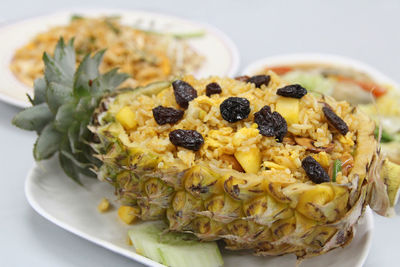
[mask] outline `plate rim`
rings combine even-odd
[[[27,175],[24,184],[24,194],[29,204],[39,215],[63,229],[85,240],[107,249],[117,254],[119,254],[131,259],[139,263],[154,267],[166,267],[166,266],[143,256],[137,253],[133,250],[128,250],[120,247],[109,242],[85,233],[85,232],[78,229],[58,219],[52,215],[43,208],[40,205],[35,199],[34,195],[31,189],[33,188],[35,171],[41,166],[34,162]],[[356,267],[362,267],[368,257],[372,244],[374,229],[374,220],[372,210],[367,206],[363,215],[365,220],[364,223],[367,227],[366,232],[365,248],[361,251]],[[357,235],[357,229],[356,227],[355,235]],[[346,250],[346,247],[342,248]]]
[[[99,246],[107,249],[117,254],[122,255],[135,261],[139,263],[154,267],[167,267],[159,263],[141,255],[135,252],[134,250],[130,251],[96,237],[87,234],[83,231],[79,230],[60,220],[56,218],[40,206],[40,205],[35,199],[31,191],[32,186],[34,178],[33,179],[36,168],[40,168],[40,166],[35,163],[30,169],[26,177],[24,184],[24,194],[28,202],[33,209],[41,216],[52,223],[82,239],[89,241]]]
[[[369,64],[357,59],[347,56],[337,54],[329,53],[285,53],[276,55],[264,57],[256,60],[250,63],[243,68],[242,75],[249,75],[253,74],[261,69],[267,65],[272,66],[283,64],[310,63],[326,63],[335,65],[339,65],[352,68],[366,73],[368,74],[378,81],[383,83],[387,83],[397,88],[399,83],[388,76],[382,72],[378,69]]]
[[[40,14],[21,18],[7,20],[0,22],[0,31],[5,30],[9,27],[29,22],[31,20],[45,18],[51,16],[79,14],[80,13],[95,15],[93,14],[103,15],[100,13],[107,14],[129,12],[135,12],[146,13],[151,16],[163,16],[161,17],[180,20],[203,29],[207,32],[212,34],[226,49],[230,55],[230,65],[224,76],[232,77],[239,73],[241,59],[238,47],[228,34],[217,27],[209,23],[191,19],[186,17],[165,13],[167,12],[160,12],[155,10],[139,8],[129,8],[125,9],[119,8],[95,8],[85,7],[83,8],[74,7],[70,8],[62,8],[47,12],[44,12]],[[29,101],[22,101],[6,94],[0,92],[0,101],[22,108],[30,107]],[[23,86],[30,88],[19,81],[18,81]],[[27,94],[30,92],[24,92]]]

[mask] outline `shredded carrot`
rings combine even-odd
[[[368,92],[371,92],[374,96],[376,98],[380,97],[387,93],[387,88],[381,86],[377,84],[369,82],[366,82],[358,81],[348,77],[337,75],[336,78],[340,81],[352,82],[352,83],[356,84],[362,88],[364,90]]]

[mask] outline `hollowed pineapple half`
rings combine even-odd
[[[133,223],[139,218],[143,220],[166,220],[171,231],[195,233],[201,240],[224,240],[228,249],[250,249],[259,255],[276,255],[294,253],[301,258],[322,254],[334,248],[348,244],[352,240],[355,225],[367,206],[383,216],[390,216],[397,200],[400,183],[400,167],[384,158],[374,137],[374,123],[365,115],[345,102],[337,102],[331,98],[303,93],[294,98],[276,94],[278,89],[287,86],[271,71],[268,77],[254,77],[237,80],[214,77],[198,80],[186,75],[179,84],[189,90],[190,95],[177,92],[188,103],[178,104],[171,83],[165,82],[134,89],[117,89],[128,76],[113,70],[101,75],[98,70],[104,50],[91,57],[86,56],[76,71],[73,41],[66,44],[61,38],[52,57],[44,53],[45,77],[35,81],[34,97],[29,99],[33,105],[15,116],[12,123],[23,129],[36,131],[39,135],[34,147],[34,158],[39,161],[58,154],[60,165],[67,175],[79,183],[79,174],[92,175],[94,169],[98,177],[112,184],[121,201],[120,216],[126,223]],[[204,139],[204,143],[192,150],[174,145],[168,137],[171,132],[177,130],[196,130]],[[269,124],[274,117],[273,130],[279,126],[287,127],[287,134],[278,136],[261,136],[260,126],[256,122],[255,113],[270,110]],[[225,120],[220,113],[222,104],[229,97],[245,98],[231,100],[244,104],[246,112]],[[158,125],[151,111],[158,106],[170,107],[183,116],[172,122]],[[337,132],[324,112],[329,108],[348,125],[348,131],[342,127]],[[301,164],[306,160],[318,167],[320,176],[309,177]],[[211,82],[214,94],[206,93]],[[330,114],[330,120],[338,120]]]
[[[268,142],[270,149],[261,151],[256,145],[239,151],[231,142],[245,142],[246,138],[230,140],[223,135],[216,136],[214,131],[234,133],[240,131],[239,127],[228,123],[222,128],[213,127],[215,120],[222,120],[214,104],[222,102],[216,97],[199,96],[190,103],[180,124],[190,130],[191,124],[204,124],[209,126],[204,145],[198,152],[186,151],[171,144],[161,143],[166,148],[158,150],[145,142],[136,141],[135,136],[147,134],[155,142],[161,142],[159,136],[176,128],[172,125],[157,126],[147,105],[153,101],[165,105],[177,106],[170,83],[158,83],[146,87],[115,93],[102,101],[101,108],[96,111],[90,129],[98,138],[98,142],[92,145],[103,164],[98,170],[98,177],[112,184],[123,205],[128,205],[139,208],[141,220],[167,220],[170,231],[192,232],[202,240],[224,240],[228,249],[250,249],[259,255],[277,255],[293,253],[302,258],[322,254],[334,248],[347,245],[352,239],[355,225],[368,204],[378,213],[386,216],[391,214],[391,207],[396,203],[399,177],[399,166],[383,160],[373,133],[375,128],[374,123],[356,108],[351,108],[349,115],[358,129],[350,128],[350,134],[336,139],[341,141],[341,150],[308,152],[307,148],[289,141],[280,143],[276,140],[259,135],[251,136],[261,142]],[[327,164],[350,148],[355,161],[343,181],[316,184],[307,179],[294,153],[311,154],[317,159],[323,156]],[[200,92],[205,84],[218,81],[222,88],[229,86],[234,91],[247,95],[250,101],[257,96],[258,88],[248,87],[256,92],[252,95],[236,88],[248,86],[243,82],[230,79],[212,78],[198,81],[191,77],[183,78]],[[279,109],[282,115],[289,114],[289,132],[295,131],[296,125],[302,125],[305,115],[301,108],[302,101],[296,100],[295,112],[284,110],[292,105],[268,103],[269,98],[276,102],[283,97],[264,96],[267,104]],[[215,154],[216,159],[221,157],[217,153],[223,149],[236,164],[219,165],[213,160],[205,160],[204,148]],[[326,100],[333,106],[339,105],[334,100],[308,95],[308,100],[315,106]],[[273,79],[265,90],[275,91],[282,83],[276,75],[271,74]],[[291,146],[295,148],[289,156],[283,156],[274,151]],[[265,161],[266,155],[271,158],[271,153],[277,153],[274,163]],[[139,108],[131,105],[139,98],[144,101]],[[249,121],[259,108],[254,106],[249,116]],[[322,114],[316,114],[315,119],[324,122]],[[234,168],[238,161],[242,169]],[[224,148],[218,147],[217,142],[222,142]],[[333,130],[332,135],[341,135]],[[254,129],[249,122],[248,129]],[[211,117],[212,112],[218,115]]]

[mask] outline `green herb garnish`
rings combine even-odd
[[[182,39],[197,38],[202,37],[206,34],[205,31],[201,30],[191,32],[179,33],[165,33],[153,30],[149,30],[138,28],[134,28],[137,30],[144,32],[148,34],[158,35],[165,36],[169,36],[178,39]]]
[[[385,131],[383,130],[382,129],[381,138],[380,142],[382,143],[386,143],[394,141],[394,137]],[[376,127],[374,131],[374,133],[377,140],[379,136],[379,127]]]
[[[75,14],[71,16],[70,20],[72,21],[80,19],[84,19],[84,16],[77,14]]]
[[[106,25],[116,34],[118,35],[120,33],[120,29],[115,26],[109,19],[110,18],[106,18],[105,21]]]
[[[342,162],[338,159],[336,159],[333,164],[332,181],[332,182],[336,182],[336,178],[338,173],[341,172],[342,168]]]

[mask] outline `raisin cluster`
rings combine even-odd
[[[179,129],[173,131],[169,133],[169,139],[174,145],[183,147],[197,152],[204,143],[204,139],[200,133],[194,130],[187,130]],[[175,80],[172,84],[174,92],[175,99],[178,105],[184,109],[188,108],[189,102],[196,98],[197,98],[197,91],[188,83],[184,81],[180,80]],[[173,124],[177,122],[182,119],[184,115],[184,111],[176,109],[169,107],[158,106],[152,110],[154,119],[159,125],[163,125],[168,123]],[[221,93],[221,89],[218,84],[214,83],[208,85],[206,90],[210,91],[211,89],[212,93]],[[218,91],[219,86],[219,92]]]
[[[215,82],[211,83],[206,86],[206,95],[209,97],[214,94],[219,94],[223,91],[222,90],[219,84]]]
[[[178,129],[169,133],[169,138],[171,142],[172,143],[177,146],[180,146],[190,150],[197,151],[201,148],[200,147],[204,144],[204,139],[202,135],[198,132],[194,130],[188,130]]]
[[[346,135],[349,130],[349,129],[347,125],[330,107],[326,106],[322,108],[324,114],[330,125],[331,125],[339,131],[342,135]]]
[[[282,142],[288,130],[286,120],[277,112],[271,112],[270,106],[264,106],[262,109],[254,114],[254,120],[258,125],[259,132],[264,136],[275,137],[277,141]],[[229,97],[222,102],[220,106],[220,112],[223,119],[231,123],[233,123],[248,118],[250,111],[250,103],[246,98],[238,97]],[[183,147],[197,152],[204,143],[204,138],[199,132],[192,130],[177,129],[169,133],[169,139],[174,145]],[[197,97],[197,91],[187,82],[181,80],[177,80],[172,83],[176,102],[179,106],[186,109],[191,101]],[[158,106],[152,110],[154,119],[160,126],[168,123],[173,124],[177,122],[183,118],[184,111],[168,107]],[[278,89],[277,94],[282,96],[300,98],[306,94],[308,91],[299,85],[291,85]],[[263,85],[268,86],[271,79],[269,75],[257,75],[252,77],[244,76],[237,79],[250,83],[254,83],[255,87],[259,88]],[[213,82],[206,86],[206,95],[209,97],[214,94],[219,94],[223,91],[218,83]],[[338,119],[332,119],[336,122]]]
[[[158,125],[163,125],[168,123],[173,124],[179,121],[183,117],[184,113],[184,111],[168,107],[164,107],[160,105],[152,110],[154,118]]]
[[[264,136],[270,137],[274,136],[280,142],[282,142],[284,137],[287,133],[288,130],[286,120],[277,112],[271,112],[271,108],[266,105],[259,111],[254,114],[254,119],[255,123],[257,123],[260,134]]]
[[[319,184],[325,182],[330,182],[330,178],[328,174],[318,162],[311,156],[308,156],[302,160],[302,166],[305,171],[307,175],[314,183]]]
[[[268,75],[256,75],[249,78],[248,78],[246,82],[254,84],[256,88],[261,88],[262,85],[268,86],[269,83],[271,79],[272,78]]]
[[[185,109],[188,108],[188,103],[192,100],[196,98],[197,98],[197,91],[188,83],[184,81],[180,80],[175,80],[172,84],[174,92],[176,102],[177,102],[179,106]]]
[[[246,98],[236,97],[229,97],[222,102],[220,106],[220,112],[223,119],[231,123],[233,123],[243,119],[247,118],[250,112],[250,103]]]
[[[294,85],[289,85],[278,89],[276,93],[281,96],[295,98],[299,99],[306,95],[307,94],[307,90],[305,88],[298,84],[292,84]]]

